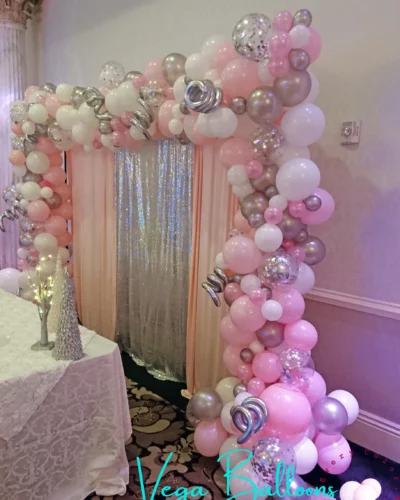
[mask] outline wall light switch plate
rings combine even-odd
[[[361,121],[346,121],[348,122],[343,122],[341,132],[341,145],[351,145],[358,144],[360,141]]]

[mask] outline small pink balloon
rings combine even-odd
[[[66,184],[61,184],[61,185],[54,187],[54,192],[60,195],[62,202],[65,202],[71,199],[72,195],[72,189],[70,185]]]
[[[309,322],[305,320],[299,320],[295,322],[285,326],[284,333],[284,339],[289,347],[297,348],[304,351],[308,351],[314,348],[318,340],[318,335],[317,331],[313,325]]]
[[[279,57],[284,57],[288,55],[292,47],[292,43],[291,38],[288,33],[278,33],[272,37],[269,43],[269,49],[272,57],[281,58]]]
[[[66,179],[66,173],[61,168],[57,167],[51,167],[43,174],[42,175],[44,181],[50,182],[53,186],[57,186],[62,184],[65,183]]]
[[[304,262],[305,258],[305,249],[302,247],[298,246],[294,246],[294,247],[290,249],[288,253],[294,257],[298,263],[300,263]]]
[[[52,214],[56,215],[60,215],[64,219],[68,220],[72,219],[73,215],[73,211],[72,204],[71,202],[64,202],[59,208],[52,210]]]
[[[130,127],[131,125],[131,120],[133,116],[133,112],[126,111],[122,113],[121,118],[122,123],[127,127]]]
[[[276,78],[280,78],[288,74],[288,73],[290,69],[289,61],[287,57],[282,57],[278,58],[274,57],[276,58],[271,58],[268,64],[268,69],[272,77]]]
[[[59,151],[56,147],[51,141],[48,137],[43,137],[41,136],[37,138],[36,149],[48,155],[52,155],[56,153],[59,153]],[[50,161],[51,166],[55,166],[51,163]]]
[[[245,295],[235,300],[232,305],[230,311],[230,316],[234,325],[240,330],[254,332],[261,328],[264,324],[265,320],[261,313],[261,308],[253,304],[249,298]]]
[[[252,152],[250,146],[249,140],[242,138],[230,138],[224,141],[220,149],[219,156],[220,161],[222,165],[228,168],[236,164],[241,164],[245,165],[252,160]]]
[[[335,203],[333,198],[325,189],[318,188],[313,194],[319,197],[321,201],[321,205],[319,209],[315,211],[310,211],[306,209],[302,215],[301,213],[301,219],[303,223],[313,225],[321,224],[329,220],[333,214],[335,209]]]
[[[294,249],[295,245],[293,241],[294,240],[283,240],[282,245],[282,246],[287,252],[291,252]]]
[[[296,289],[292,289],[288,291],[280,290],[273,290],[272,298],[280,303],[283,309],[283,313],[279,320],[279,322],[286,324],[294,322],[300,319],[304,313],[305,307],[305,303],[303,298],[301,294]]]
[[[220,329],[220,334],[224,341],[232,345],[239,346],[247,345],[251,343],[255,338],[255,334],[252,332],[247,332],[239,330],[233,323],[229,314],[221,320]]]
[[[33,85],[28,87],[27,87],[26,91],[25,89],[24,97],[29,99],[29,98],[33,92],[39,91],[39,86],[35,86]]]
[[[325,472],[336,475],[341,474],[347,470],[351,462],[352,454],[348,441],[341,435],[333,435],[327,436],[320,432],[315,440],[315,442],[318,452],[318,464]]]
[[[11,128],[13,133],[19,136],[25,135],[22,129],[22,122],[19,123],[12,123],[12,124]]]
[[[222,101],[222,106],[220,107],[230,107],[231,103],[232,105],[233,98],[229,96],[225,95],[224,94]]]
[[[121,147],[123,142],[123,132],[119,131],[113,131],[110,135],[110,140],[111,144],[115,147]]]
[[[277,381],[281,375],[282,369],[278,356],[276,354],[264,351],[266,352],[257,353],[254,358],[252,366],[255,377],[259,378],[266,383],[273,383]]]
[[[172,119],[172,110],[173,106],[177,103],[175,100],[166,100],[161,106],[159,110],[158,117],[158,126],[160,130],[164,136],[170,138],[174,137],[174,135],[169,129],[169,123]]]
[[[112,126],[113,131],[124,131],[125,129],[125,127],[122,121],[119,117],[113,117],[110,122],[111,128]]]
[[[264,218],[266,222],[271,224],[276,225],[280,223],[283,217],[283,212],[281,208],[275,207],[269,207],[265,210],[264,214]]]
[[[131,79],[133,87],[136,89],[139,89],[145,85],[147,81],[145,76],[141,74],[135,74]]]
[[[239,96],[247,98],[252,91],[261,83],[258,76],[258,63],[242,58],[238,58],[228,63],[222,72],[221,77],[224,92],[231,97],[235,97]],[[287,64],[289,66],[288,61]]]
[[[99,89],[99,90],[103,96],[105,96],[109,93],[110,89],[106,87],[102,86]]]
[[[55,94],[49,94],[46,99],[46,101],[45,105],[48,112],[51,117],[55,118],[56,116],[57,110],[61,107],[62,103],[61,102],[56,96]]]
[[[306,208],[304,203],[301,201],[290,201],[288,205],[288,209],[289,213],[292,217],[299,218],[306,212]]]
[[[368,478],[361,482],[362,485],[368,485],[372,487],[375,491],[377,496],[380,496],[382,492],[382,488],[380,484],[376,479],[372,478]]]
[[[95,139],[94,139],[92,144],[95,149],[102,149],[103,145],[102,144],[99,140]]]
[[[310,26],[309,29],[310,33],[310,37],[308,42],[302,49],[308,53],[310,57],[310,63],[313,63],[319,56],[321,52],[322,46],[322,40],[320,35],[318,31],[314,27]]]
[[[52,215],[46,220],[45,225],[45,231],[55,236],[60,236],[66,232],[67,230],[67,224],[65,219],[64,219],[60,216],[56,215]]]
[[[222,358],[224,365],[232,375],[237,376],[238,374],[238,367],[242,362],[240,355],[241,350],[246,346],[243,345],[239,346],[231,345],[227,345],[224,350]]]
[[[65,247],[71,243],[72,241],[72,237],[71,233],[67,231],[63,234],[59,236],[55,237],[57,238],[57,242],[59,247]]]
[[[212,421],[203,421],[196,427],[194,435],[194,442],[198,452],[202,455],[208,457],[217,456],[222,445],[228,437],[228,434],[221,423],[220,418]]]
[[[360,486],[355,490],[353,500],[376,500],[377,496],[376,491],[373,486],[372,486],[368,484],[361,484],[361,486]]]
[[[276,31],[278,31],[288,33],[292,27],[293,17],[293,15],[288,11],[280,11],[275,17],[273,21],[273,25]]]
[[[36,103],[39,104],[45,105],[46,103],[46,102],[48,95],[46,94],[44,95],[38,95],[36,98]]]
[[[234,301],[241,296],[245,295],[244,294],[241,289],[240,285],[236,283],[229,283],[226,287],[224,293],[224,298],[228,306],[231,306]]]
[[[145,78],[149,80],[153,80],[162,79],[164,78],[163,74],[162,65],[162,59],[158,58],[159,59],[154,59],[148,62],[145,69],[144,74]]]
[[[326,384],[323,378],[319,373],[315,371],[311,378],[307,383],[302,389],[307,398],[312,406],[320,399],[326,395]]]
[[[241,235],[229,239],[225,244],[222,252],[224,260],[229,269],[236,273],[245,274],[250,273],[256,269],[260,262],[262,255],[260,251],[253,240],[245,236]]]
[[[56,166],[61,167],[63,164],[63,158],[59,150],[57,148],[57,152],[51,153],[53,154],[48,154],[50,162],[50,166]]]
[[[242,380],[246,382],[247,382],[254,377],[254,374],[251,365],[242,362],[237,366],[235,375]]]
[[[44,201],[40,200],[36,200],[30,202],[27,209],[28,215],[31,220],[39,222],[45,221],[50,215],[50,209]]]
[[[266,290],[261,288],[257,288],[252,290],[247,294],[252,303],[260,307],[263,305],[266,300]]]
[[[248,381],[247,388],[248,392],[250,392],[253,396],[258,397],[262,394],[261,393],[265,390],[265,385],[264,381],[259,378],[255,377]]]
[[[233,223],[234,228],[238,230],[243,233],[247,233],[251,230],[251,226],[249,225],[247,221],[242,214],[240,210],[238,210],[235,214],[234,216]]]
[[[24,154],[21,151],[17,150],[13,150],[9,155],[9,159],[10,163],[14,166],[24,166],[25,164],[26,158]]]
[[[229,63],[235,59],[237,59],[237,53],[234,47],[232,42],[227,42],[220,46],[216,53],[214,59],[213,66],[220,76],[227,65]]]
[[[263,167],[262,163],[256,160],[252,160],[245,166],[246,174],[249,178],[254,179],[258,178],[262,175],[263,171]]]

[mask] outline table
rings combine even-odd
[[[33,351],[29,348],[40,336],[40,324],[36,306],[19,298],[0,290],[0,498],[6,500],[82,500],[93,491],[100,495],[111,495],[124,494],[128,481],[129,469],[124,446],[132,431],[123,370],[118,345],[82,327],[81,333],[85,357],[77,362],[55,361],[49,351]]]

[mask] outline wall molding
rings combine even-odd
[[[351,425],[345,429],[344,434],[347,439],[365,448],[382,456],[390,459],[396,462],[400,463],[400,424],[387,420],[367,411],[361,409],[357,420]]]
[[[315,287],[304,298],[318,302],[330,304],[336,306],[376,315],[393,319],[400,320],[400,304],[377,300],[327,289]]]

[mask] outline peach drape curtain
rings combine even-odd
[[[219,145],[196,148],[195,157],[193,192],[192,259],[191,263],[187,331],[186,376],[188,390],[191,394],[200,387],[214,387],[219,380],[227,373],[222,362],[223,343],[219,334],[219,325],[222,318],[229,311],[224,302],[218,309],[201,285],[206,279],[208,274],[212,273],[215,266],[215,257],[222,249],[232,225],[233,217],[237,207],[237,199],[233,194],[226,180],[226,170],[219,162]]]
[[[115,340],[116,308],[116,223],[114,177],[114,154],[105,148],[88,153],[84,152],[82,148],[75,148],[67,154],[67,167],[72,175],[73,225],[73,259],[74,277],[79,318],[84,326],[111,340]]]

